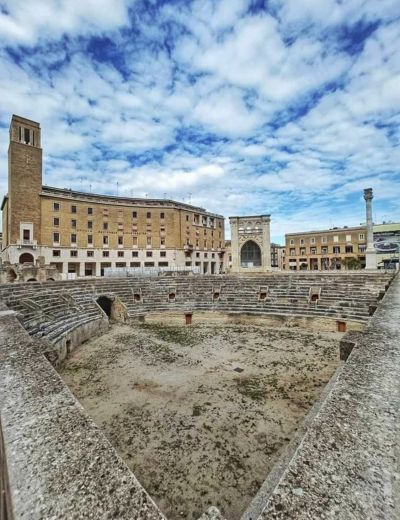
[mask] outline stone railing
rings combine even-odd
[[[0,520],[13,520],[11,500],[8,477],[7,464],[3,436],[0,421]]]

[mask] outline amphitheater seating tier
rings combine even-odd
[[[174,277],[85,279],[59,282],[8,284],[0,285],[0,299],[11,309],[17,311],[25,328],[32,336],[56,342],[58,338],[71,332],[79,326],[104,316],[96,302],[100,295],[118,298],[127,308],[128,316],[133,317],[152,311],[215,311],[232,314],[241,314],[304,317],[327,317],[332,319],[364,323],[368,320],[370,305],[375,305],[391,282],[392,275],[385,273],[301,274],[275,274],[255,276],[184,276]],[[310,300],[310,292],[317,293],[321,296],[315,301]]]

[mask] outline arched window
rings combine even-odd
[[[241,251],[241,266],[246,267],[261,266],[261,250],[257,243],[251,240],[249,240],[242,246]]]
[[[19,262],[20,264],[29,263],[33,264],[34,263],[34,259],[32,254],[28,253],[22,253],[19,258]]]

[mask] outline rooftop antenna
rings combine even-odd
[[[90,183],[89,188],[90,194],[92,190],[92,185]]]
[[[164,199],[166,199],[166,193],[164,191]]]
[[[147,200],[148,196],[148,193],[145,193],[145,197]]]
[[[188,193],[189,197],[189,204],[191,204],[191,199],[192,193],[190,192]]]
[[[118,197],[119,187],[119,183],[118,180],[116,184],[117,190],[117,195]]]

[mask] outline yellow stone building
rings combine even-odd
[[[361,268],[365,267],[365,255],[367,234],[366,233],[366,226],[359,226],[357,227],[351,227],[335,228],[328,230],[303,232],[286,234],[285,239],[286,252],[285,255],[285,270],[341,270],[351,268]]]
[[[11,120],[8,159],[8,194],[4,197],[2,205],[3,220],[2,260],[14,264],[27,262],[36,263],[39,258],[47,264],[55,265],[61,274],[73,276],[102,276],[105,267],[198,267],[202,273],[217,274],[223,270],[224,256],[224,216],[208,212],[204,209],[172,200],[131,198],[92,194],[42,185],[42,156],[40,124],[30,120],[14,115]]]
[[[229,217],[231,233],[230,256],[231,254],[230,271],[234,273],[257,273],[271,271],[270,229],[270,215],[253,215],[251,216],[237,216]]]

